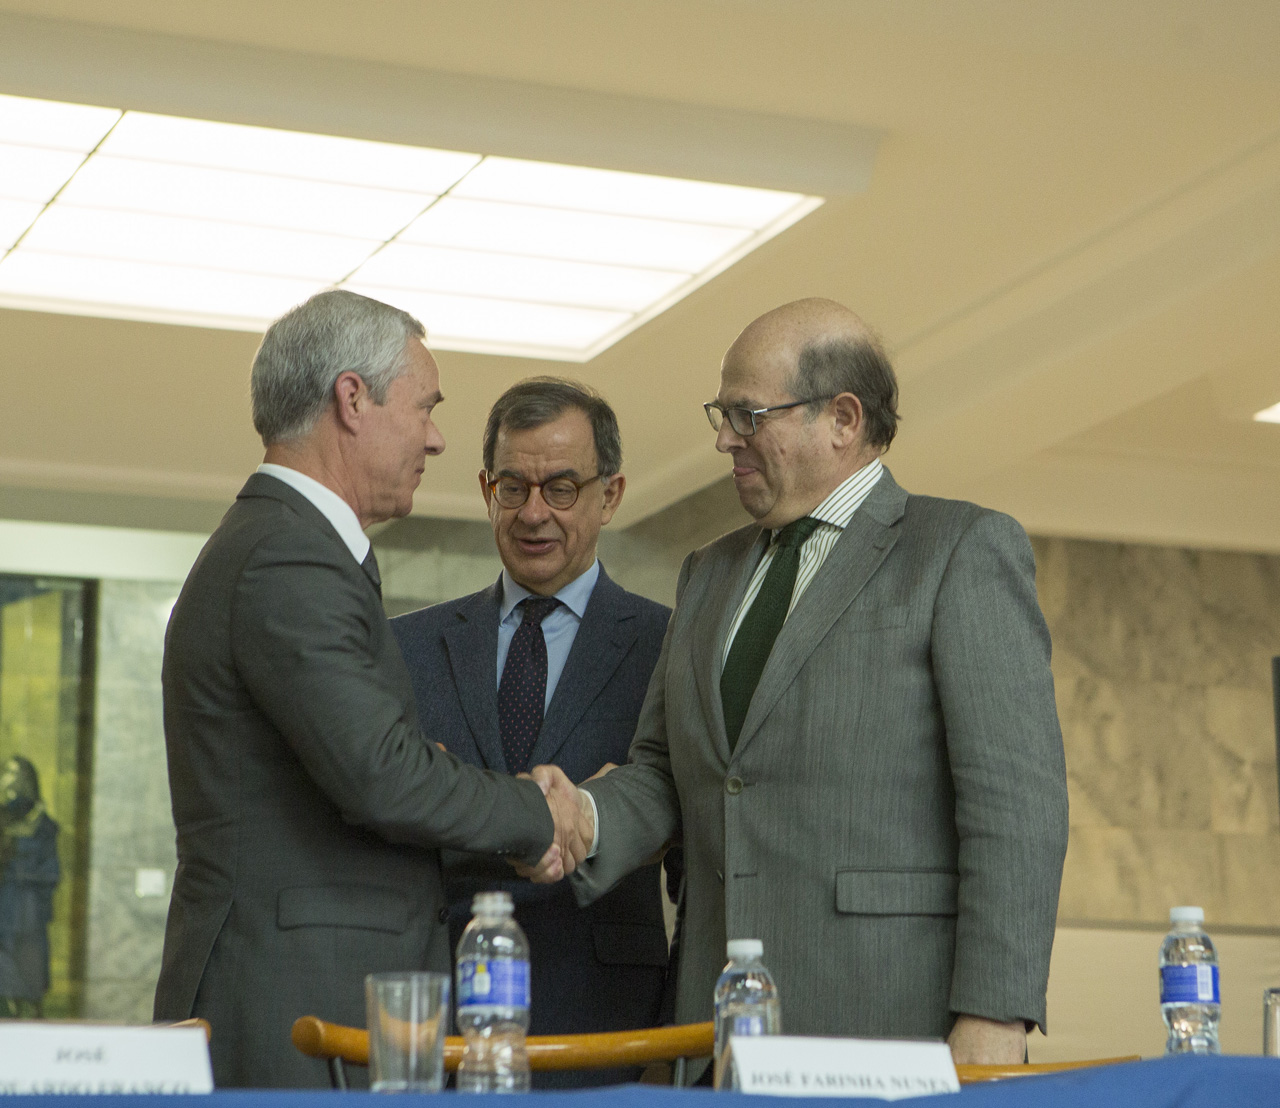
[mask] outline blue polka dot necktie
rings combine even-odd
[[[498,690],[498,710],[500,735],[508,773],[525,772],[543,722],[548,672],[548,656],[541,622],[561,603],[555,598],[529,597],[519,603],[522,617],[510,644]]]

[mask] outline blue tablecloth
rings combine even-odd
[[[753,1105],[757,1108],[882,1108],[886,1103],[962,1108],[1257,1108],[1280,1108],[1280,1059],[1245,1057],[1180,1057],[967,1086],[960,1094],[907,1099],[894,1102],[865,1099],[746,1097],[703,1090],[681,1090],[650,1086],[631,1086],[568,1093],[546,1092],[529,1094],[539,1108],[615,1108],[698,1108],[698,1098],[714,1097],[716,1108]],[[226,1091],[213,1094],[209,1108],[388,1108],[388,1098],[368,1093]],[[191,1108],[192,1097],[99,1096],[95,1097],[5,1097],[5,1108]],[[397,1097],[396,1108],[409,1108],[410,1103],[455,1104],[457,1094],[448,1093],[433,1097]],[[512,1098],[466,1097],[466,1102],[480,1108],[480,1101],[512,1108]]]

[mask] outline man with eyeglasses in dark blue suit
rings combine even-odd
[[[543,763],[558,765],[572,781],[583,781],[607,763],[624,761],[665,632],[670,609],[624,590],[607,576],[596,555],[599,532],[619,508],[625,486],[616,416],[602,397],[581,385],[556,378],[534,378],[511,387],[492,407],[485,432],[480,483],[504,569],[491,588],[399,617],[391,622],[410,673],[423,730],[461,759],[492,770],[517,773]],[[455,853],[446,858],[448,920],[454,947],[469,917],[472,894],[499,886],[510,891],[531,947],[532,1034],[555,1034],[617,1030],[654,1025],[659,1019],[668,956],[657,864],[646,865],[589,908],[579,908],[568,885],[536,886],[517,878],[502,860]],[[639,1076],[631,1071],[535,1074],[535,1086],[546,1087],[612,1084]]]

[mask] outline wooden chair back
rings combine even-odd
[[[558,1071],[643,1066],[647,1063],[710,1056],[715,1035],[712,1022],[592,1034],[528,1037],[527,1046],[531,1071]],[[367,1030],[330,1023],[309,1015],[294,1022],[291,1039],[301,1053],[320,1059],[359,1065],[368,1065],[369,1043]],[[961,1085],[1140,1060],[1137,1055],[1111,1058],[1057,1063],[1002,1065],[957,1065],[957,1074]],[[463,1038],[447,1037],[445,1049],[445,1070],[455,1072],[462,1055]]]
[[[1079,1069],[1100,1066],[1140,1061],[1140,1056],[1132,1055],[1098,1059],[1050,1063],[995,1065],[956,1065],[957,1075],[961,1085]]]
[[[642,1066],[652,1062],[710,1055],[714,1036],[712,1022],[673,1026],[615,1032],[554,1036],[531,1036],[526,1040],[531,1069],[538,1072]],[[294,1022],[291,1039],[299,1051],[309,1056],[326,1060],[336,1058],[350,1064],[367,1065],[369,1047],[367,1030],[325,1022],[313,1016],[304,1016]],[[450,1036],[445,1041],[445,1067],[448,1072],[455,1072],[462,1055],[463,1041],[461,1037]]]

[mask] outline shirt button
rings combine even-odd
[[[449,912],[447,907],[442,907],[438,913],[438,919],[441,924],[444,924],[448,922]]]
[[[726,791],[731,795],[737,795],[743,790],[743,783],[740,778],[733,776],[726,781]]]

